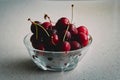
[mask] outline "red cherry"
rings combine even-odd
[[[81,47],[80,43],[76,41],[73,41],[69,44],[71,44],[71,49],[74,50],[80,49]]]
[[[32,33],[36,33],[36,27],[32,22],[31,27],[31,31]],[[34,23],[41,25],[41,22],[37,21],[34,21]]]
[[[45,51],[45,45],[42,43],[38,45],[38,49],[44,51]],[[36,55],[44,55],[44,52],[39,51]]]
[[[71,47],[70,43],[68,41],[64,41],[62,44],[61,49],[62,47],[62,51],[70,51]]]
[[[37,49],[39,44],[42,43],[42,40],[39,36],[37,40],[36,38],[36,36],[37,35],[33,34],[30,39],[31,42],[33,47],[36,49]]]
[[[49,29],[47,30],[50,35],[55,34],[57,34],[57,30],[53,28],[51,29]]]
[[[74,35],[78,34],[78,31],[74,24],[70,24],[69,26],[69,30],[72,35]]]
[[[89,42],[88,36],[84,33],[82,32],[80,33],[78,33],[78,39],[80,43],[83,47],[87,45]]]
[[[52,44],[56,45],[59,41],[58,35],[56,34],[52,34],[51,36],[51,40]]]
[[[78,32],[79,33],[83,32],[84,33],[87,35],[88,35],[88,30],[85,26],[81,26],[77,28]]]
[[[40,44],[38,47],[39,50],[45,50],[45,48],[44,44]]]
[[[52,24],[49,22],[44,22],[42,25],[46,30],[52,28]]]
[[[69,19],[65,18],[67,17],[63,17],[58,20],[59,25],[67,26],[69,23]]]
[[[71,33],[69,31],[65,30],[64,30],[62,38],[64,35],[65,34],[66,34],[65,39],[66,40],[70,40],[71,38]]]
[[[56,26],[55,26],[58,31],[65,30],[70,22],[69,19],[65,18],[67,17],[63,17],[61,18],[57,21]]]

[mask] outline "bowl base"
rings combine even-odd
[[[69,71],[75,68],[77,65],[79,61],[79,59],[78,58],[74,59],[72,62],[65,64],[67,65],[61,66],[63,65],[55,66],[57,65],[51,66],[50,66],[41,61],[40,60],[38,57],[34,57],[36,58],[32,58],[34,62],[37,66],[43,70],[54,71],[60,72],[63,71]]]

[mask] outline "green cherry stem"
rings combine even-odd
[[[29,17],[28,20],[29,21],[33,24],[35,25],[36,29],[36,39],[38,39],[38,26],[34,24],[36,24],[36,23],[31,21],[31,19]]]
[[[52,22],[50,18],[46,13],[44,16],[45,21],[48,17],[49,22],[51,23]]]
[[[72,12],[71,23],[73,22],[73,9],[74,5],[72,3],[71,8],[72,6]]]
[[[66,35],[69,28],[69,23],[68,25],[66,31],[63,38],[63,43],[65,41]],[[72,3],[71,8],[72,6],[72,13],[71,22],[72,24],[73,18],[73,9],[74,5]]]
[[[63,37],[63,43],[65,41],[66,35],[69,28],[69,24],[68,24],[67,28]]]
[[[35,23],[37,25],[43,29],[46,33],[48,36],[49,37],[50,37],[49,33],[47,31],[44,27],[40,25]]]
[[[38,39],[38,26],[36,25],[35,24],[36,28],[36,39]]]

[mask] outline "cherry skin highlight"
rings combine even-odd
[[[51,37],[51,41],[53,45],[54,45],[58,44],[59,40],[58,35],[56,34],[52,34]]]

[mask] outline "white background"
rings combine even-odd
[[[120,27],[120,0],[102,1],[50,1],[28,0],[0,0],[0,80],[120,80]],[[85,25],[89,30],[89,32],[92,36],[93,38],[93,42],[88,52],[75,69],[71,71],[63,73],[59,72],[55,72],[43,71],[38,68],[32,61],[23,43],[23,39],[26,34],[30,32],[30,24],[32,24],[26,20],[30,17],[33,20],[39,20],[42,22],[46,21],[43,18],[44,14],[46,13],[51,17],[52,21],[56,22],[60,17],[65,16],[71,19],[71,4],[74,4],[74,18],[73,22],[77,27],[81,25]]]

